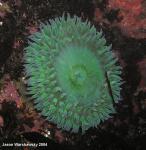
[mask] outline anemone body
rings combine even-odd
[[[88,22],[82,22],[80,18],[67,16],[67,19],[64,16],[50,21],[46,24],[41,25],[40,30],[31,36],[29,46],[25,50],[25,66],[28,79],[28,92],[31,94],[35,104],[35,108],[40,111],[43,116],[50,121],[58,125],[58,127],[75,132],[81,127],[83,132],[89,128],[96,126],[102,121],[109,118],[110,114],[115,112],[113,105],[113,101],[118,102],[120,94],[120,90],[121,78],[120,79],[121,68],[115,64],[117,60],[116,59],[111,51],[111,46],[106,46],[106,41],[101,32],[97,32],[94,26],[93,26]]]

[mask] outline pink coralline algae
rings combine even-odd
[[[115,25],[119,27],[123,33],[124,34],[129,37],[131,37],[137,39],[141,39],[146,38],[146,7],[146,2],[143,0],[109,0],[108,6],[107,7],[108,11],[114,10],[118,10],[119,11],[118,16],[117,22],[115,22]]]
[[[1,104],[4,100],[9,101],[14,101],[19,109],[20,105],[20,97],[17,91],[17,89],[13,81],[12,82],[10,78],[7,74],[4,78],[4,82],[3,85],[0,90],[0,102]]]

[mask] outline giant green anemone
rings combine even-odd
[[[81,128],[83,132],[89,128],[96,126],[102,121],[110,117],[110,114],[115,112],[113,105],[113,102],[118,102],[120,95],[120,90],[121,80],[120,76],[121,70],[120,66],[116,65],[117,61],[112,52],[111,51],[111,46],[106,46],[106,41],[101,32],[97,32],[95,27],[91,25],[88,21],[83,22],[81,19],[75,16],[72,18],[68,15],[67,17],[63,16],[50,21],[46,24],[42,24],[39,31],[32,35],[30,38],[29,46],[25,50],[25,66],[28,79],[28,92],[31,94],[35,104],[35,108],[40,111],[42,115],[46,117],[46,119],[58,125],[59,128],[76,132]]]

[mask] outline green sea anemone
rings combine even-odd
[[[63,16],[50,21],[47,23],[41,25],[40,30],[31,36],[29,46],[25,50],[25,66],[28,79],[28,92],[31,94],[35,104],[35,108],[41,111],[42,116],[46,116],[46,119],[58,125],[58,127],[75,132],[76,132],[81,128],[83,133],[87,128],[97,126],[102,121],[110,117],[110,114],[115,112],[113,106],[113,102],[118,102],[120,95],[120,90],[121,80],[120,76],[121,72],[121,67],[115,64],[117,61],[113,54],[110,50],[112,46],[106,46],[106,41],[101,32],[97,32],[95,27],[91,25],[88,21],[83,22],[81,19],[75,16],[72,18],[68,15],[67,17]]]

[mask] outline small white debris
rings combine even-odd
[[[48,137],[52,134],[51,133],[50,130],[49,132],[48,130],[47,133],[43,136]]]
[[[0,20],[0,26],[4,25],[3,24],[2,20],[1,22]]]

